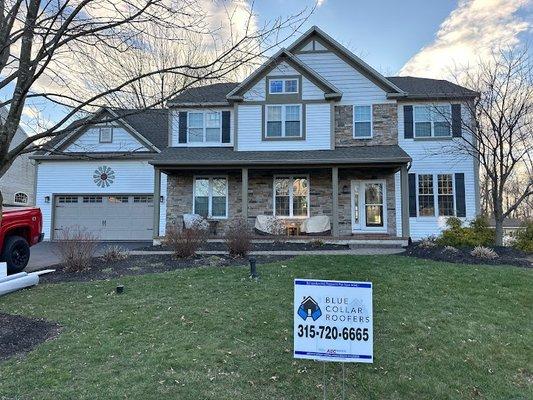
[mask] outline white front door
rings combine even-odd
[[[352,221],[352,231],[355,232],[387,232],[386,188],[385,180],[352,180],[351,185]]]

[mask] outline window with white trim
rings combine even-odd
[[[281,176],[274,178],[274,215],[281,217],[309,217],[309,181],[307,176]]]
[[[28,202],[28,195],[25,193],[21,192],[17,192],[14,196],[14,202],[18,204],[27,204]]]
[[[438,174],[437,177],[437,184],[438,190],[437,194],[438,198],[438,206],[439,216],[455,216],[454,197],[454,191],[453,178],[452,174]]]
[[[194,191],[193,212],[194,214],[198,214],[205,218],[227,218],[228,194],[228,185],[227,178],[223,177],[197,177],[195,179],[193,193]]]
[[[221,113],[217,111],[212,112],[188,112],[188,122],[187,126],[188,130],[188,143],[221,143]]]
[[[354,129],[353,134],[354,138],[372,138],[372,105],[367,105],[359,106],[355,105],[353,108],[353,113],[354,117],[353,124]]]
[[[449,122],[451,119],[451,105],[442,105],[434,106],[424,105],[422,106],[414,106],[414,136],[419,138],[430,137],[451,137],[451,127]]]
[[[434,216],[435,214],[434,196],[433,179],[433,175],[429,174],[418,174],[418,210],[419,216]]]
[[[113,127],[100,127],[99,130],[99,143],[112,143],[113,137]]]
[[[298,137],[302,137],[302,107],[298,104],[296,105],[293,104],[289,105],[266,105],[266,126],[265,137],[269,138]]]
[[[269,79],[269,94],[293,94],[298,93],[298,79]]]

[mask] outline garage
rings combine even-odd
[[[54,196],[53,238],[57,240],[62,238],[62,234],[66,228],[79,226],[86,229],[100,240],[107,241],[132,241],[143,240],[150,241],[153,237],[153,196],[145,194],[122,194],[112,195],[90,194],[66,194]]]

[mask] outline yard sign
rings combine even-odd
[[[294,279],[294,358],[311,359],[326,361],[373,363],[373,325],[372,302],[372,283],[365,282],[333,281]]]

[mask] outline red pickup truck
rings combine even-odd
[[[0,226],[0,245],[1,247],[0,260],[7,263],[8,273],[17,273],[22,271],[28,264],[30,257],[30,247],[42,241],[44,234],[42,233],[42,216],[40,208],[3,208],[2,219]]]

